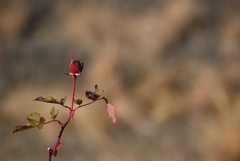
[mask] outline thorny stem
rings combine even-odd
[[[58,145],[59,145],[62,134],[65,128],[69,122],[71,118],[72,117],[73,117],[75,111],[81,107],[89,105],[93,103],[98,100],[103,99],[105,100],[104,96],[103,98],[99,98],[95,100],[93,100],[93,101],[83,105],[79,105],[76,109],[73,110],[73,104],[74,100],[75,90],[76,79],[77,77],[73,75],[72,77],[73,79],[73,90],[72,95],[71,108],[67,106],[62,105],[70,110],[70,112],[69,116],[67,120],[63,125],[60,121],[56,120],[53,120],[45,123],[45,124],[56,121],[61,125],[61,130],[58,137],[57,141],[53,149],[49,148],[47,149],[48,161],[52,161],[51,160],[52,155],[56,156],[57,155]]]
[[[72,77],[73,79],[73,90],[72,95],[71,108],[68,109],[70,109],[70,113],[68,118],[65,124],[64,125],[60,122],[61,124],[60,125],[62,126],[56,143],[53,150],[50,148],[49,147],[47,151],[48,157],[48,161],[52,161],[51,160],[52,155],[57,154],[57,147],[59,143],[63,132],[65,128],[69,122],[71,118],[72,117],[73,117],[75,109],[74,111],[73,108],[73,104],[74,100],[75,90],[76,76],[73,75]],[[51,120],[54,121],[58,121],[56,120]]]

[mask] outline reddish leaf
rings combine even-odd
[[[117,117],[115,113],[115,109],[114,105],[113,105],[109,103],[107,103],[107,109],[108,113],[107,116],[111,118],[112,118],[112,122],[115,123],[116,123],[116,121]]]
[[[59,141],[56,148],[58,151],[62,145]]]
[[[45,118],[44,117],[40,117],[40,121],[39,122],[41,123],[45,123]]]
[[[58,151],[62,145],[59,141],[56,147],[52,152],[52,155],[56,156]]]
[[[100,92],[97,85],[95,85],[95,92],[88,91],[87,90],[85,94],[88,99],[96,100],[98,98],[102,95],[104,91],[102,89]]]
[[[45,122],[45,118],[43,117],[41,117],[39,121],[39,124],[37,126],[39,130],[42,129]]]

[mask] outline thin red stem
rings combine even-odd
[[[51,153],[48,149],[48,161],[51,161],[51,155],[52,157],[53,153],[57,153],[57,147],[59,143],[63,132],[66,126],[69,122],[74,113],[73,106],[75,92],[75,88],[76,78],[75,76],[72,76],[73,80],[73,90],[72,95],[71,108],[67,106],[63,106],[70,109],[70,113],[68,118],[64,125],[59,121],[58,122],[62,127],[60,132],[56,143],[52,152]],[[54,121],[58,121],[57,120],[53,120],[45,123],[49,123]]]
[[[96,100],[93,101],[83,105],[78,106],[76,109],[73,110],[75,111],[81,107],[89,105],[95,102]]]
[[[73,80],[73,86],[72,99],[71,106],[71,110],[73,110],[73,104],[74,100],[75,88],[76,77],[74,75],[72,76]]]
[[[47,122],[43,123],[46,124],[47,124],[55,121],[59,123],[63,128],[64,125],[58,120],[52,120]]]
[[[76,109],[72,110],[75,111],[80,108],[91,104],[98,100],[104,99],[104,97],[100,98],[97,98],[99,99],[93,100],[93,101],[83,105],[79,105]]]

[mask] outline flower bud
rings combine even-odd
[[[72,56],[71,62],[69,66],[69,71],[70,71],[69,75],[80,76],[81,74],[82,69],[83,71],[83,62],[81,63],[80,64],[79,60],[74,60],[73,62],[73,53]]]

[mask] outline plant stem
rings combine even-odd
[[[53,122],[58,122],[60,126],[61,124],[62,128],[64,125],[58,120],[53,120],[43,123],[46,124]]]
[[[73,90],[72,95],[71,108],[68,109],[70,109],[70,113],[68,118],[64,125],[61,127],[61,131],[60,132],[56,143],[53,150],[51,149],[49,149],[47,150],[48,154],[47,152],[48,156],[48,161],[52,161],[51,160],[52,155],[57,154],[57,147],[59,143],[63,132],[65,128],[69,122],[74,113],[73,106],[75,91],[76,76],[73,75],[72,77],[73,79]]]
[[[78,106],[76,109],[73,110],[75,111],[81,107],[89,105],[95,102],[96,100],[93,101],[83,105]]]
[[[74,100],[75,88],[76,76],[73,75],[72,77],[73,79],[73,86],[72,99],[71,106],[71,110],[73,110],[73,104]]]
[[[103,97],[101,98],[97,98],[99,99],[94,100],[91,102],[87,103],[83,105],[79,105],[76,109],[72,110],[75,111],[80,108],[91,104],[98,100],[104,99],[105,100],[107,98]]]

